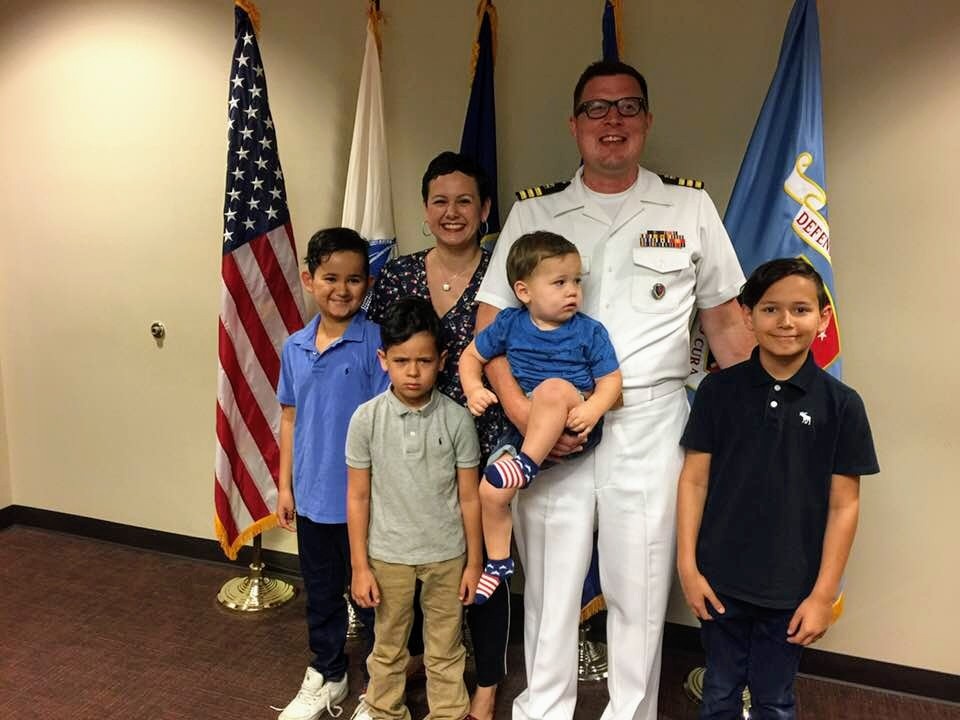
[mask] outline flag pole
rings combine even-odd
[[[218,602],[227,609],[239,612],[252,613],[279,607],[293,599],[297,593],[296,587],[286,581],[264,575],[264,565],[262,561],[262,538],[259,534],[253,538],[253,556],[249,568],[249,575],[242,577],[235,577],[227,581],[221,588],[217,596]]]

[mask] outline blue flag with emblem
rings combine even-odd
[[[839,379],[841,372],[840,340],[831,255],[830,231],[827,219],[827,200],[823,138],[820,45],[816,0],[797,0],[789,17],[776,70],[742,163],[724,219],[744,272],[748,274],[765,261],[779,257],[801,257],[815,267],[825,282],[833,312],[829,327],[815,339],[811,351],[817,363]]]
[[[619,60],[622,52],[622,37],[620,31],[621,0],[604,0],[604,7],[602,17],[602,60]],[[599,561],[596,537],[594,537],[593,551],[591,561],[582,591],[580,621],[585,622],[597,613],[606,609],[606,605],[603,597],[599,573]]]
[[[777,67],[747,148],[724,218],[724,222],[744,272],[748,274],[765,261],[779,257],[801,257],[815,267],[825,282],[832,313],[830,324],[814,341],[811,350],[818,365],[839,378],[841,370],[839,320],[835,299],[827,205],[823,140],[820,46],[816,0],[796,0],[786,26]],[[713,365],[702,329],[696,324],[692,331],[691,374],[688,386],[694,389]]]
[[[483,169],[491,182],[491,206],[484,237],[495,235],[500,231],[497,185],[497,155],[494,81],[497,29],[497,12],[491,0],[480,0],[477,8],[478,26],[476,38],[472,48],[471,73],[472,77],[471,88],[460,147],[461,154],[473,158]]]

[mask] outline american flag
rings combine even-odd
[[[235,41],[229,86],[227,175],[224,208],[221,309],[219,320],[219,365],[216,425],[217,443],[215,475],[215,531],[226,555],[234,560],[240,547],[260,532],[274,526],[279,466],[278,440],[280,409],[275,393],[279,375],[281,346],[289,334],[303,327],[305,314],[298,276],[298,263],[273,121],[269,109],[265,74],[251,18],[239,3],[235,8]]]

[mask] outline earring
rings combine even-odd
[[[421,232],[424,237],[430,237],[432,233],[431,232],[428,225],[426,220],[423,220],[421,227]]]
[[[489,228],[488,222],[485,218],[480,224],[479,233],[480,240],[482,241],[484,237],[488,234]]]

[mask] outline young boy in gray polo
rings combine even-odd
[[[358,408],[350,422],[346,448],[348,475],[347,513],[352,569],[351,594],[360,607],[375,607],[375,644],[367,663],[370,679],[364,701],[353,717],[357,720],[410,720],[404,701],[407,644],[413,618],[413,598],[417,579],[422,582],[421,603],[424,615],[424,657],[427,673],[427,695],[431,720],[464,720],[470,706],[463,678],[465,655],[461,635],[461,608],[472,603],[482,568],[482,544],[478,490],[479,445],[472,417],[466,409],[433,388],[444,358],[439,349],[439,322],[430,302],[417,298],[404,298],[389,308],[382,322],[380,360],[391,380],[391,388]]]

